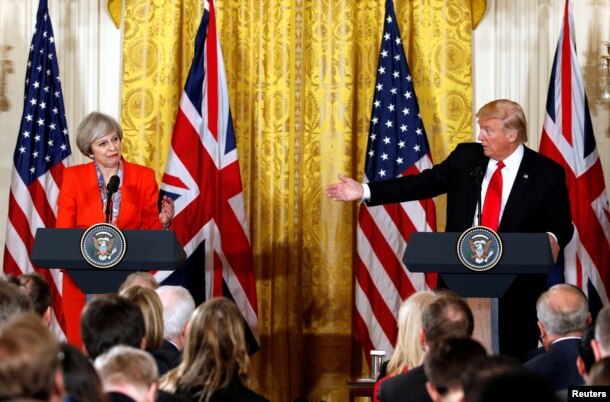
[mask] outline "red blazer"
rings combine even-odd
[[[88,228],[94,224],[106,222],[102,204],[95,166],[93,162],[70,167],[64,170],[63,179],[58,198],[58,213],[56,221],[56,228]],[[162,229],[157,204],[159,196],[159,192],[155,177],[154,171],[147,167],[123,161],[123,178],[120,184],[121,192],[121,202],[117,224],[120,229]]]

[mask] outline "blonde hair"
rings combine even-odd
[[[142,393],[157,381],[158,377],[158,370],[154,359],[148,352],[125,345],[118,345],[113,347],[103,354],[96,358],[94,365],[99,375],[106,390],[110,389],[114,386],[119,386],[125,384],[129,384]]]
[[[422,313],[426,306],[437,298],[437,294],[432,291],[425,290],[416,292],[407,298],[401,305],[398,316],[398,332],[396,344],[394,352],[388,364],[387,370],[388,374],[393,375],[398,374],[405,370],[420,365],[423,355],[423,349],[419,338],[422,325]]]
[[[132,286],[123,290],[120,295],[133,302],[138,306],[142,313],[144,318],[145,329],[146,349],[151,351],[160,349],[163,343],[163,333],[164,329],[163,314],[163,309],[161,301],[156,291],[148,287],[136,286]]]
[[[510,130],[516,131],[519,142],[523,143],[527,142],[527,123],[525,115],[520,105],[515,102],[505,99],[499,99],[488,103],[480,108],[476,115],[479,120],[498,119],[502,122],[504,128]]]
[[[248,386],[248,372],[250,363],[245,341],[244,322],[238,308],[234,302],[223,297],[208,300],[196,308],[188,324],[182,362],[160,379],[160,388],[183,397],[201,402],[209,402],[214,394],[219,390],[226,388],[231,382],[237,381],[244,386]]]
[[[135,271],[127,276],[125,280],[121,284],[118,291],[119,294],[123,292],[126,289],[132,286],[137,286],[148,287],[156,290],[159,286],[159,284],[155,277],[150,272],[140,271]]]

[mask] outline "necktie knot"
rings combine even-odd
[[[506,166],[503,161],[497,161],[497,168],[494,172],[489,183],[483,207],[481,224],[494,230],[498,230],[501,206],[502,192],[503,182],[501,169]]]

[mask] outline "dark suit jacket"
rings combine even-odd
[[[432,402],[426,388],[427,379],[422,364],[404,373],[385,379],[380,385],[378,395],[380,402]]]
[[[565,389],[569,386],[584,385],[584,380],[580,375],[576,366],[576,361],[579,354],[580,339],[569,338],[565,339],[561,339],[552,344],[548,352],[539,355],[530,360],[523,365],[525,368],[546,378],[553,386],[555,391]]]
[[[150,352],[156,361],[159,372],[159,376],[163,375],[173,368],[174,368],[180,363],[181,359],[181,353],[175,345],[168,341],[164,340],[161,348]]]
[[[489,161],[480,143],[465,143],[459,145],[444,161],[417,175],[406,176],[385,181],[368,183],[371,193],[370,206],[429,198],[447,193],[447,211],[446,232],[461,232],[471,227],[480,195],[480,183],[471,174],[478,168],[484,172]],[[571,220],[570,205],[564,170],[559,164],[525,147],[522,161],[499,224],[498,232],[518,232],[537,233],[552,232],[557,238],[560,246],[564,247],[572,237],[574,229]],[[546,288],[546,277],[542,275],[519,275],[499,302],[499,331],[500,353],[517,356],[536,348],[539,334],[535,309],[536,299]]]

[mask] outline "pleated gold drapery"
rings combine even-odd
[[[363,168],[385,1],[339,0],[288,0],[230,1],[215,1],[220,39],[224,55],[247,210],[255,259],[262,349],[253,358],[251,387],[274,401],[291,401],[298,396],[306,396],[311,401],[347,401],[347,378],[369,374],[352,328],[353,300],[353,273],[357,204],[335,203],[325,199],[322,186],[335,181],[339,171],[361,179]],[[203,9],[199,0],[126,0],[124,20],[124,75],[121,120],[125,128],[126,158],[163,171],[180,90],[188,71],[195,33]],[[441,161],[459,142],[472,140],[471,34],[485,8],[485,0],[395,0],[395,7],[434,161]],[[439,202],[439,225],[444,226],[444,202]]]

